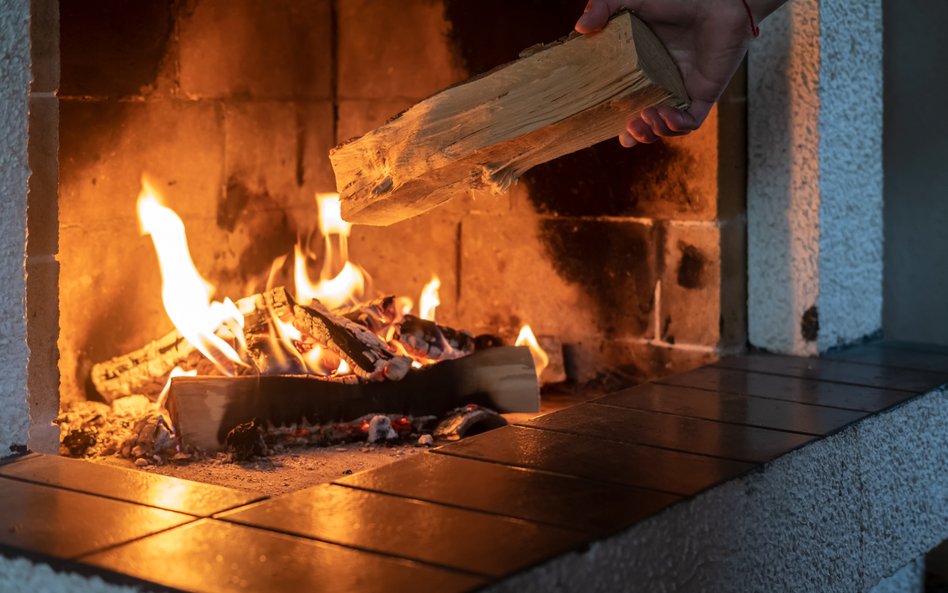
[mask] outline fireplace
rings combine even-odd
[[[59,388],[48,381],[34,396],[69,404],[103,397],[92,378],[94,366],[160,339],[173,329],[161,301],[161,277],[151,240],[141,233],[135,205],[145,175],[164,203],[182,218],[196,270],[215,287],[214,298],[237,300],[263,291],[268,281],[293,286],[292,256],[297,246],[312,247],[309,268],[314,276],[325,256],[318,234],[317,196],[336,189],[327,154],[332,146],[367,131],[437,90],[515,58],[520,49],[564,35],[583,6],[575,1],[512,6],[499,1],[487,9],[464,2],[419,1],[403,6],[377,2],[61,2],[60,40],[58,219],[44,217],[50,252],[58,255],[58,358],[33,359],[34,378],[60,372]],[[439,323],[513,342],[521,326],[528,323],[562,362],[559,379],[568,378],[571,393],[589,385],[613,388],[693,367],[742,348],[746,338],[744,262],[745,82],[740,74],[699,134],[629,151],[611,141],[536,168],[508,193],[471,192],[424,216],[385,228],[354,226],[348,239],[349,258],[371,276],[364,300],[383,294],[417,297],[434,275],[441,280]],[[529,25],[496,27],[497,20]]]
[[[628,583],[671,590],[791,589],[801,582],[823,590],[867,590],[903,565],[918,580],[918,558],[945,536],[943,461],[917,452],[944,450],[945,350],[896,343],[832,351],[875,335],[881,327],[881,18],[878,5],[809,0],[791,3],[768,21],[743,70],[699,134],[624,152],[612,141],[537,168],[507,194],[469,193],[423,217],[385,228],[354,227],[349,238],[349,258],[371,272],[374,293],[416,296],[435,274],[442,280],[437,322],[509,342],[526,322],[550,351],[562,353],[564,382],[544,390],[547,406],[568,408],[389,464],[425,447],[385,448],[384,467],[333,465],[331,483],[309,488],[284,480],[272,492],[301,491],[259,502],[258,474],[280,468],[223,464],[239,473],[231,489],[61,458],[53,419],[63,407],[101,397],[90,378],[94,366],[170,333],[152,239],[141,235],[135,212],[143,174],[184,223],[195,266],[223,300],[265,291],[274,261],[312,237],[310,274],[321,266],[316,197],[335,189],[326,151],[442,88],[513,58],[524,47],[565,34],[582,2],[313,0],[266,2],[259,0],[0,0],[0,130],[5,131],[0,166],[0,454],[17,456],[0,464],[0,572],[24,583],[47,573],[19,556],[118,581],[202,591],[213,583],[311,585],[315,569],[333,566],[334,577],[321,584],[341,590],[372,577],[376,589],[409,583],[433,590],[615,590]],[[588,395],[646,381],[656,380],[580,405]],[[59,532],[39,508],[59,513]],[[742,353],[749,347],[789,356]],[[57,574],[79,588],[81,577]]]

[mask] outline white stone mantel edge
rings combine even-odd
[[[741,478],[729,482],[676,505],[618,535],[593,544],[586,552],[566,554],[487,589],[488,593],[657,593],[753,593],[863,593],[915,560],[948,537],[948,430],[948,390],[942,388],[856,423],[835,434],[790,453]]]

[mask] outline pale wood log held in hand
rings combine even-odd
[[[172,380],[168,398],[168,405],[177,434],[183,443],[207,450],[222,449],[227,432],[239,424],[253,420],[280,426],[307,421],[311,424],[349,421],[367,414],[440,415],[471,403],[502,412],[539,412],[539,389],[530,351],[524,347],[498,347],[412,371],[400,381],[393,381],[347,384],[311,376],[179,377]]]
[[[330,154],[341,199],[343,218],[355,224],[387,225],[419,215],[472,188],[488,188],[501,193],[531,167],[619,135],[631,118],[646,108],[661,105],[687,107],[689,100],[676,65],[652,30],[629,12],[617,14],[602,32],[587,36],[575,35],[561,42],[525,51],[522,58],[462,84],[450,88],[418,104],[380,128],[334,149]]]

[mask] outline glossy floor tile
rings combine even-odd
[[[704,390],[747,395],[857,411],[876,412],[914,397],[910,392],[887,390],[870,387],[820,381],[715,367],[705,367],[699,369],[658,379],[655,383],[691,387]]]
[[[350,546],[492,577],[502,576],[583,544],[589,539],[584,533],[478,512],[334,485],[321,485],[220,515],[222,519]]]
[[[122,469],[64,457],[43,455],[34,456],[0,467],[0,475],[53,486],[70,489],[169,510],[200,516],[206,516],[258,500],[261,496],[228,488],[133,470]]]
[[[0,478],[0,546],[10,549],[27,551],[46,555],[53,558],[69,559],[195,520],[191,516],[110,499],[6,478]]]
[[[895,347],[886,347],[882,343],[832,351],[825,354],[821,358],[895,368],[928,371],[942,373],[948,373],[948,353],[941,353],[911,350]]]
[[[865,386],[918,393],[924,393],[948,383],[948,372],[934,372],[867,365],[834,360],[758,354],[749,354],[741,356],[724,358],[713,366],[779,375]]]
[[[750,463],[764,463],[814,440],[813,436],[646,411],[589,404],[583,404],[523,423],[524,426],[560,431],[635,444],[647,445]]]
[[[672,414],[764,428],[794,432],[816,436],[824,436],[866,416],[866,412],[839,409],[766,398],[749,397],[745,395],[717,392],[691,388],[647,383],[596,400],[591,403]]]
[[[202,519],[191,524],[84,558],[85,563],[165,586],[196,593],[297,592],[304,593],[390,593],[397,591],[456,593],[473,590],[485,584],[484,580],[450,571],[328,544],[209,519]]]
[[[536,469],[595,480],[651,489],[681,495],[692,495],[720,482],[737,477],[753,468],[753,464],[624,443],[565,433],[514,426],[509,426],[436,449],[436,453],[485,460],[508,465]]]
[[[484,511],[599,534],[609,534],[654,514],[682,499],[676,495],[529,470],[469,459],[429,453],[415,456],[405,461],[339,479],[337,483],[364,489]]]

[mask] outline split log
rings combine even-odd
[[[297,304],[284,288],[280,287],[255,296],[249,301],[242,299],[238,306],[243,311],[251,310],[250,316],[254,321],[247,321],[248,316],[245,312],[245,325],[261,323],[259,317],[271,314],[286,323],[291,323],[299,330],[326,346],[345,360],[355,374],[361,378],[374,381],[388,380],[399,381],[411,367],[411,359],[394,354],[378,336],[364,327],[344,317],[332,314],[328,309],[315,302],[308,306]]]
[[[574,35],[560,42],[528,50],[522,58],[462,84],[450,88],[418,104],[380,128],[334,149],[330,154],[345,220],[359,224],[388,225],[423,213],[472,188],[503,192],[529,168],[619,135],[631,118],[647,108],[662,105],[687,107],[689,100],[676,65],[653,31],[629,12],[617,14],[602,32],[587,36]]]
[[[94,365],[91,372],[91,380],[98,394],[108,403],[125,396],[139,394],[154,398],[159,394],[167,381],[168,375],[175,367],[183,364],[195,350],[176,330],[157,340],[152,342],[138,350]]]
[[[422,319],[413,315],[406,315],[396,328],[394,339],[403,346],[410,355],[417,358],[431,360],[448,360],[462,357],[471,354],[475,349],[474,337],[470,333],[439,325],[432,321]]]
[[[443,362],[411,372],[400,381],[346,384],[310,376],[210,377],[178,377],[172,380],[168,400],[168,406],[176,431],[182,443],[210,451],[222,449],[228,431],[241,424],[254,420],[279,426],[285,426],[305,420],[311,424],[346,422],[368,414],[397,414],[419,416],[439,416],[468,404],[474,404],[502,412],[535,412],[539,410],[539,389],[529,349],[522,347],[500,347],[478,352],[460,359]]]
[[[385,296],[373,300],[367,303],[356,305],[348,309],[333,311],[337,314],[367,328],[378,335],[394,324],[398,317],[397,299],[393,296]]]

